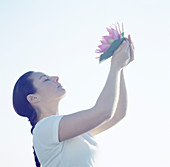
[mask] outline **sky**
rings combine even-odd
[[[96,136],[100,149],[98,167],[137,167],[170,167],[170,109],[169,105],[170,65],[170,23],[169,19],[170,13],[169,7],[170,1],[166,0],[121,0],[117,1],[113,0],[88,0],[84,1],[74,0],[28,0],[23,1],[19,0],[0,0],[0,74],[1,78],[0,97],[1,106],[0,129],[1,134],[0,141],[0,148],[1,166],[22,166],[27,167],[34,166],[34,158],[32,152],[32,136],[30,132],[31,127],[27,119],[19,116],[14,112],[12,104],[12,93],[14,85],[17,79],[24,73],[31,70],[44,72],[49,75],[58,75],[61,83],[66,90],[66,97],[61,101],[60,108],[60,114],[67,114],[92,107],[95,103],[105,83],[109,71],[110,59],[99,64],[95,57],[99,56],[95,51],[100,43],[101,37],[108,34],[106,28],[118,22],[124,24],[125,36],[130,34],[135,46],[135,60],[124,69],[125,79],[127,85],[128,97],[128,109],[126,117],[118,124],[106,131]]]

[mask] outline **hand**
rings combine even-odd
[[[128,39],[124,40],[123,42],[119,47],[114,53],[111,60],[111,65],[112,67],[116,67],[116,68],[120,69],[124,67],[129,63],[130,59],[130,43]]]

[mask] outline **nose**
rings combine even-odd
[[[59,81],[59,77],[57,76],[52,76],[51,78],[53,82],[57,83]]]

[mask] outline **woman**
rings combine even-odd
[[[13,93],[13,105],[16,112],[20,115],[28,118],[32,126],[31,131],[33,135],[33,146],[36,164],[37,167],[43,166],[44,167],[94,167],[95,163],[95,157],[97,148],[97,144],[93,136],[111,127],[121,120],[125,116],[126,108],[126,91],[123,73],[123,68],[129,64],[129,62],[133,61],[133,49],[130,37],[130,35],[115,52],[111,59],[110,71],[105,85],[95,104],[92,108],[67,115],[59,115],[58,106],[60,101],[65,94],[65,90],[58,81],[60,77],[48,76],[40,72],[27,72],[19,78],[15,85]]]

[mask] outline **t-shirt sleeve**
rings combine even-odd
[[[52,116],[48,118],[47,118],[41,122],[41,123],[37,128],[35,132],[35,134],[38,138],[41,143],[45,145],[49,145],[59,143],[59,125],[61,118],[62,120],[63,115],[58,115],[60,116],[54,115],[56,116]]]

